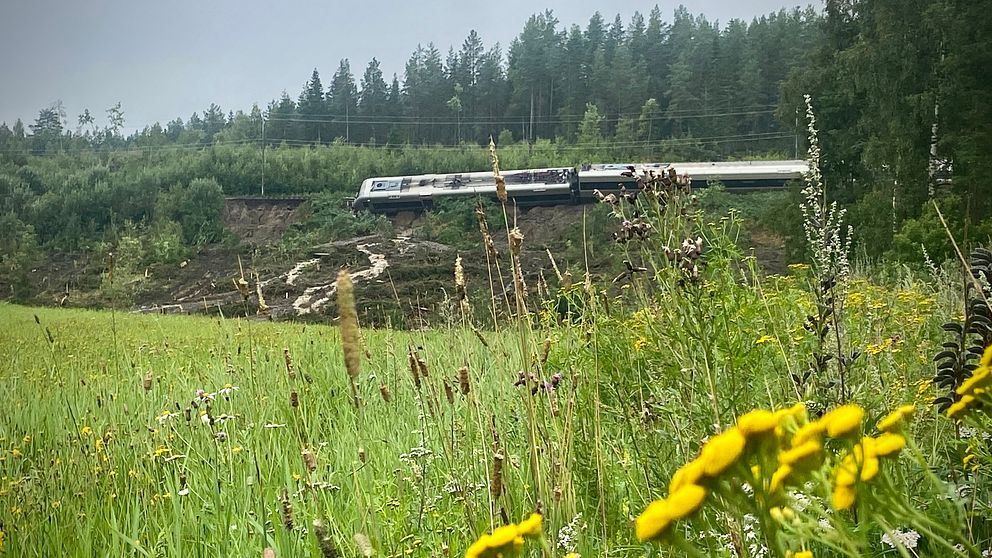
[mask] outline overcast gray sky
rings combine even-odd
[[[418,43],[434,42],[442,51],[459,46],[471,28],[478,31],[488,47],[498,41],[505,49],[531,14],[551,8],[565,28],[575,22],[583,27],[598,9],[610,23],[618,12],[626,23],[635,10],[647,15],[656,1],[598,0],[495,0],[488,2],[447,0],[395,2],[372,0],[346,2],[310,0],[279,1],[237,0],[0,0],[0,120],[12,124],[19,116],[29,125],[40,109],[62,99],[72,129],[84,107],[92,110],[99,126],[106,123],[105,109],[121,100],[128,130],[201,112],[214,102],[226,110],[248,109],[256,101],[262,108],[285,90],[295,99],[316,66],[326,87],[341,58],[349,58],[357,82],[371,57],[379,58],[388,82],[394,72],[401,78],[404,64]],[[786,0],[683,0],[690,12],[724,23],[733,18],[747,19],[794,5]],[[669,22],[677,4],[660,4],[665,20]]]

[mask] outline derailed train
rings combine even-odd
[[[596,200],[595,190],[605,194],[636,188],[637,176],[646,171],[659,173],[672,167],[681,175],[689,175],[693,188],[704,187],[710,182],[718,181],[726,186],[728,190],[741,191],[782,188],[788,181],[800,179],[809,169],[807,162],[802,160],[782,160],[778,161],[703,162],[665,164],[605,164],[587,165],[577,169],[568,167],[503,171],[507,194],[513,204],[524,206],[586,203]],[[352,203],[353,209],[384,213],[427,209],[437,200],[452,197],[477,197],[496,198],[496,184],[492,172],[478,172],[370,178],[364,181],[357,196]]]

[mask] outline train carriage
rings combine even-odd
[[[696,162],[678,163],[602,164],[584,166],[577,170],[572,168],[552,168],[503,171],[507,193],[512,203],[521,206],[594,202],[596,189],[604,194],[637,188],[637,177],[646,172],[662,173],[673,167],[679,175],[688,175],[694,188],[703,187],[713,181],[720,181],[730,190],[740,191],[781,188],[789,181],[800,179],[808,170],[808,162],[801,160],[779,161]],[[496,198],[496,183],[491,171],[466,173],[434,174],[371,178],[364,181],[357,196],[352,203],[353,209],[384,213],[392,213],[403,210],[417,211],[430,208],[435,200],[458,196]]]
[[[492,171],[453,174],[431,174],[376,178],[371,178],[364,181],[352,205],[356,210],[367,209],[374,212],[393,212],[403,210],[421,210],[431,207],[435,200],[451,197],[464,196],[496,198],[496,184]],[[548,205],[572,203],[577,177],[573,168],[545,168],[502,172],[508,197],[518,205]]]

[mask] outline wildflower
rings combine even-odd
[[[523,547],[525,537],[540,537],[541,531],[542,515],[535,513],[519,524],[510,524],[498,528],[490,534],[484,534],[466,551],[465,558],[478,558],[499,557],[508,558],[518,555]]]
[[[835,485],[832,494],[831,502],[834,508],[838,510],[844,510],[848,509],[855,503],[856,495],[853,486]]]
[[[642,541],[657,539],[664,534],[673,521],[685,518],[695,512],[702,504],[706,496],[706,490],[698,485],[687,485],[675,492],[670,494],[667,499],[653,501],[637,519],[635,527],[637,538]]]
[[[703,448],[699,459],[703,462],[704,475],[711,477],[717,476],[734,464],[744,451],[746,440],[744,436],[738,428],[734,427],[710,439]]]
[[[684,465],[675,472],[670,481],[669,486],[669,493],[674,493],[686,485],[697,484],[699,480],[703,477],[704,471],[704,463],[701,459],[696,459]]]
[[[826,429],[824,422],[816,421],[801,426],[794,434],[792,440],[792,446],[799,446],[810,440],[819,440]]]
[[[778,458],[781,465],[787,465],[808,470],[814,469],[822,463],[823,455],[823,448],[821,443],[817,440],[809,440],[787,451],[780,453]]]
[[[886,432],[876,438],[874,444],[874,450],[876,454],[881,457],[886,457],[898,453],[906,444],[906,440],[902,435],[894,433]]]
[[[223,431],[219,431],[214,434],[215,439],[220,442],[224,442],[228,439],[228,435]]]
[[[235,446],[231,448],[231,453],[234,454],[238,454],[242,452],[243,450],[242,446]]]
[[[745,414],[739,417],[737,421],[737,428],[744,436],[749,438],[769,432],[774,430],[778,423],[778,418],[775,413],[766,410],[756,409]]]
[[[910,404],[899,407],[891,412],[877,423],[877,427],[880,431],[887,432],[895,432],[901,429],[905,421],[912,417],[915,412],[915,406]]]
[[[900,547],[911,550],[916,548],[921,535],[914,530],[902,531],[896,529],[889,533],[882,534],[881,542],[892,548],[896,548]]]
[[[83,436],[88,436],[92,435],[92,428],[88,426],[83,426],[80,430],[80,435]]]
[[[975,400],[975,397],[971,395],[963,395],[961,399],[951,405],[947,410],[947,416],[952,419],[958,419],[962,417]]]
[[[640,351],[648,345],[648,341],[646,337],[641,336],[634,340],[633,347],[635,351]]]
[[[762,344],[774,341],[775,339],[774,337],[767,335],[762,335],[762,336],[758,338],[755,342],[755,344]]]
[[[532,513],[529,517],[518,525],[518,533],[522,536],[539,536],[542,532],[542,516],[537,513]]]
[[[23,454],[20,449],[15,447],[11,451],[11,455],[16,458],[19,458],[23,456]]]
[[[860,427],[864,414],[864,409],[855,404],[846,404],[834,409],[823,416],[820,420],[826,427],[826,431],[827,435],[833,438],[842,437],[851,434],[856,433]]]
[[[967,379],[957,388],[956,393],[959,395],[979,395],[987,391],[990,381],[992,381],[992,368],[984,366],[976,369],[972,376]]]
[[[791,552],[787,553],[787,558],[813,558],[813,553],[808,550],[803,550],[795,553]]]
[[[220,389],[217,393],[221,395],[228,395],[234,391],[241,389],[237,386],[234,386],[228,382],[224,387]]]
[[[783,486],[786,480],[793,472],[793,468],[789,465],[782,465],[775,470],[769,483],[769,492],[774,493],[779,491]]]

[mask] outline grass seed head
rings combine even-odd
[[[286,530],[291,532],[294,527],[294,520],[292,504],[289,498],[288,489],[284,486],[280,497],[281,511],[281,519]]]
[[[287,375],[290,380],[295,380],[295,373],[293,361],[292,357],[289,351],[288,347],[283,349],[286,368],[287,370]]]
[[[314,535],[317,541],[323,558],[338,558],[339,554],[332,540],[328,529],[321,519],[314,519],[312,524]]]
[[[346,270],[341,270],[338,275],[337,282],[338,306],[340,320],[339,324],[346,369],[349,376],[353,381],[359,375],[361,356],[359,336],[359,329],[354,296],[354,286],[350,276]]]
[[[307,471],[313,473],[316,469],[316,458],[314,452],[309,448],[304,448],[301,452],[302,457]]]
[[[361,555],[366,558],[370,558],[374,553],[374,548],[371,541],[368,536],[363,533],[355,533],[353,537],[356,545],[358,548]]]
[[[461,366],[458,371],[458,377],[460,390],[462,395],[466,396],[469,394],[471,386],[468,366]]]

